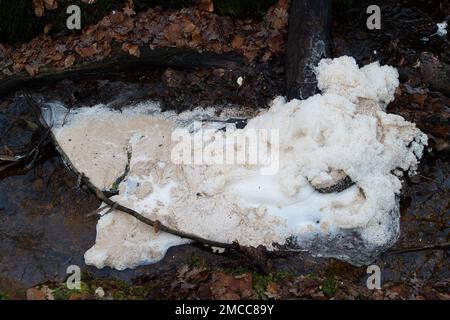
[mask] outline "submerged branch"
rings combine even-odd
[[[446,251],[450,250],[450,242],[446,242],[448,243],[428,245],[421,247],[416,247],[399,249],[389,250],[384,254],[386,255],[392,255],[408,253],[419,252],[433,250],[439,250]]]

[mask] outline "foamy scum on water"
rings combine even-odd
[[[169,112],[161,112],[155,102],[126,107],[120,112],[101,105],[73,110],[61,121],[64,110],[59,104],[48,104],[47,119],[55,124],[53,131],[60,145],[80,172],[84,173],[98,187],[106,190],[117,188],[120,193],[111,199],[176,229],[221,242],[236,242],[248,246],[264,245],[269,249],[307,250],[318,256],[335,257],[358,265],[368,263],[397,240],[399,233],[398,197],[401,189],[401,177],[405,171],[414,174],[428,138],[413,124],[396,115],[385,113],[386,105],[394,99],[394,92],[399,83],[397,69],[373,63],[360,69],[351,57],[322,60],[317,69],[317,76],[322,93],[303,101],[295,100],[288,102],[282,97],[276,98],[268,109],[251,118],[243,130],[274,129],[279,130],[279,170],[273,175],[261,175],[259,165],[175,165],[170,158],[174,145],[170,133],[179,128],[188,128],[192,123],[207,118],[222,119],[239,114],[238,110],[223,108],[220,116],[214,108],[197,108],[179,115]],[[98,222],[96,243],[85,254],[86,263],[100,268],[107,266],[121,270],[160,261],[169,247],[189,242],[184,239],[161,232],[156,234],[152,228],[119,211],[104,212]],[[317,191],[332,187],[347,177],[355,184],[342,191],[326,194]],[[216,130],[221,130],[220,122],[209,121],[205,125]],[[123,180],[119,180],[128,164],[129,168]]]

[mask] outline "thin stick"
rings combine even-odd
[[[416,247],[400,249],[389,250],[384,254],[387,255],[403,254],[406,253],[419,252],[431,250],[441,250],[446,251],[450,250],[450,242],[446,242],[448,243],[429,245],[421,247]]]

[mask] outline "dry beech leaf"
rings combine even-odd
[[[53,10],[57,8],[58,6],[57,0],[44,0],[45,8],[45,9],[49,10]]]
[[[0,59],[6,60],[9,64],[0,68],[0,75],[20,72],[26,69],[30,74],[34,74],[45,66],[69,67],[76,63],[86,62],[95,58],[101,60],[110,54],[113,42],[128,43],[124,49],[128,54],[139,57],[141,53],[138,47],[130,43],[141,45],[145,44],[152,48],[167,46],[187,47],[200,51],[210,51],[218,53],[223,53],[235,50],[244,55],[249,60],[257,60],[267,61],[285,50],[285,35],[288,13],[288,0],[278,0],[276,5],[269,10],[265,19],[266,23],[255,23],[251,21],[239,21],[235,24],[227,20],[208,13],[214,10],[213,1],[209,0],[196,0],[197,7],[186,8],[181,11],[167,12],[159,8],[154,8],[134,16],[134,6],[132,0],[127,0],[122,2],[124,10],[115,11],[106,16],[97,24],[87,28],[81,35],[72,35],[57,41],[48,36],[42,35],[35,40],[23,45],[23,50],[12,53],[9,48],[0,50]],[[47,11],[61,6],[62,1],[56,0],[33,0],[32,4],[36,15],[43,16]],[[422,96],[415,96],[411,99],[419,106],[426,105]],[[44,33],[51,33],[51,25],[47,24],[44,29]],[[93,0],[80,0],[84,3],[88,4],[99,3]]]
[[[271,37],[268,42],[269,47],[272,52],[278,52],[282,51],[284,43],[284,40],[282,35],[280,34],[278,34]]]
[[[280,288],[278,284],[274,282],[270,282],[267,286],[266,291],[265,293],[268,298],[274,299],[279,298],[280,294]]]
[[[52,24],[46,24],[44,28],[44,33],[47,34],[50,32],[53,26]]]
[[[181,24],[182,26],[183,32],[187,33],[191,33],[196,27],[189,19],[185,18],[184,17]]]
[[[56,52],[54,53],[48,57],[49,60],[47,61],[52,61],[56,62],[62,60],[63,57],[61,53]]]
[[[125,15],[130,16],[132,16],[136,14],[137,13],[133,10],[134,9],[128,6],[126,6],[123,10]]]
[[[39,69],[40,68],[36,65],[26,65],[25,68],[28,73],[30,76],[34,76],[38,73]]]
[[[199,7],[200,10],[209,12],[213,12],[214,10],[214,5],[212,0],[200,0]]]
[[[91,56],[95,55],[96,51],[96,49],[92,46],[88,47],[78,48],[76,50],[83,58],[87,57],[91,57]]]
[[[140,57],[140,53],[139,46],[127,43],[124,43],[122,46],[122,50],[123,50],[127,52],[131,55],[139,58]]]
[[[43,0],[33,0],[33,5],[36,16],[41,17],[43,16],[45,11],[44,4]]]
[[[244,55],[248,60],[252,61],[257,57],[258,53],[258,51],[254,50],[244,50],[243,55],[244,53]]]
[[[136,45],[132,45],[131,47],[130,45],[129,51],[128,49],[129,54],[139,58],[140,56],[140,51],[138,46]]]
[[[232,40],[231,44],[234,49],[240,49],[244,43],[244,38],[239,35],[236,35]]]
[[[74,64],[75,60],[75,56],[71,55],[67,56],[67,57],[64,62],[65,67],[68,68],[72,66]]]
[[[181,39],[182,34],[182,30],[179,24],[174,23],[169,25],[164,29],[164,36],[167,40],[171,42],[175,42],[180,39]]]

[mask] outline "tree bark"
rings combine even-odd
[[[329,45],[331,17],[331,0],[292,0],[289,17],[289,28],[287,48],[286,71],[287,91],[286,89],[288,99],[305,99],[315,94],[317,90],[317,84],[314,69],[322,58],[330,57],[330,49]]]

